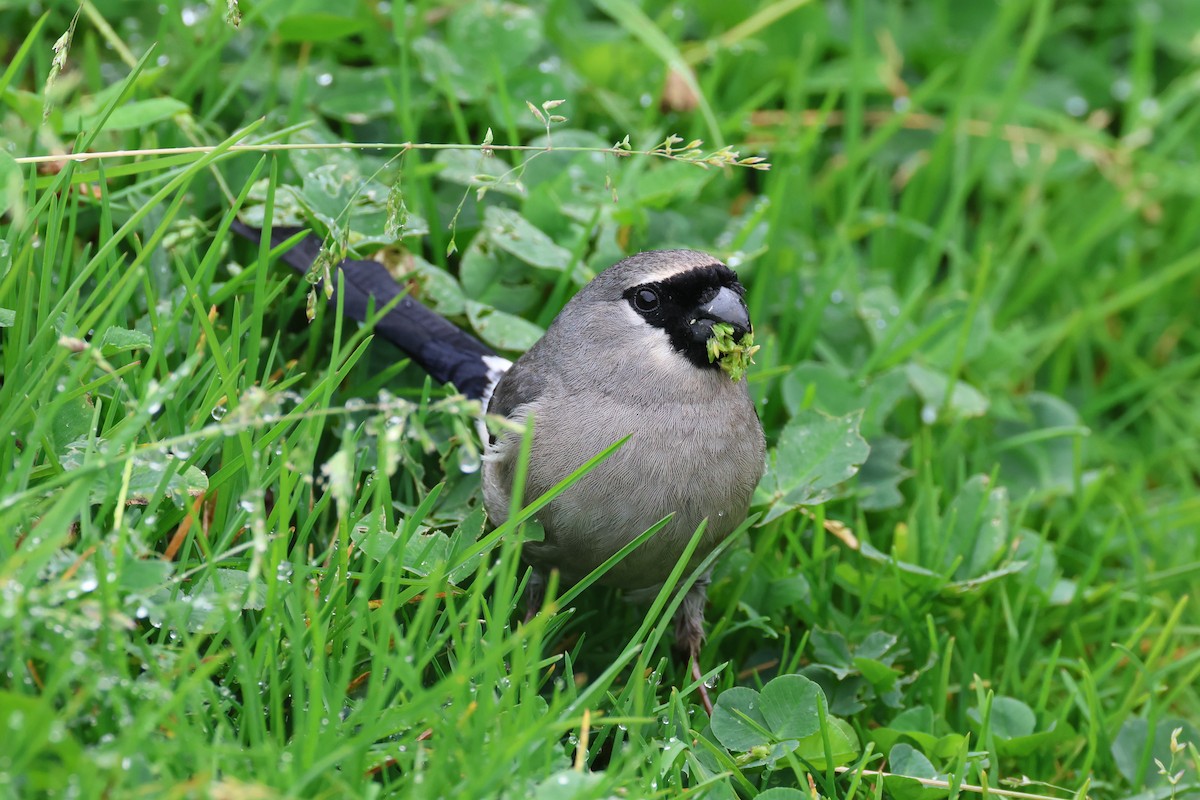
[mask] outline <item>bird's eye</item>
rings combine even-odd
[[[636,309],[641,312],[649,312],[658,308],[659,304],[659,298],[657,294],[654,290],[647,288],[641,288],[633,296],[633,304]]]

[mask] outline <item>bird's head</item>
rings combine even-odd
[[[666,250],[638,253],[611,266],[580,291],[573,302],[580,319],[586,319],[589,332],[615,346],[633,349],[664,365],[676,364],[705,371],[724,369],[735,380],[739,379],[752,352],[752,327],[744,297],[744,290],[733,270],[707,254],[687,250]]]

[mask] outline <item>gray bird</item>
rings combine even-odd
[[[501,376],[487,404],[487,412],[518,422],[533,418],[533,436],[524,499],[538,497],[624,435],[631,437],[621,448],[551,502],[537,517],[545,531],[544,541],[525,543],[523,557],[533,568],[527,607],[540,608],[546,573],[557,569],[566,585],[578,581],[659,520],[674,515],[665,527],[603,576],[602,583],[622,588],[631,597],[653,595],[663,584],[702,520],[708,523],[689,568],[694,568],[744,520],[754,489],[764,470],[764,435],[744,380],[735,382],[707,353],[714,324],[727,323],[738,340],[752,328],[736,273],[708,255],[688,250],[665,250],[636,254],[607,269],[579,291],[554,320],[543,337]],[[507,519],[522,434],[510,430],[489,444],[483,467],[484,498],[489,517],[498,525]],[[687,592],[675,619],[676,647],[689,654],[695,674],[703,635],[703,615],[708,579],[706,574]],[[701,683],[701,696],[707,708],[710,703]]]
[[[534,568],[525,601],[530,615],[541,608],[547,573],[557,569],[565,586],[577,582],[657,522],[669,516],[669,523],[607,573],[601,582],[623,589],[631,600],[654,595],[673,569],[702,521],[708,522],[688,569],[694,568],[743,521],[764,467],[764,434],[744,381],[735,381],[708,352],[714,324],[727,323],[738,341],[752,329],[737,274],[710,256],[689,250],[662,250],[632,255],[602,272],[568,302],[539,341],[513,364],[410,297],[402,297],[376,326],[376,333],[396,344],[431,375],[484,402],[487,413],[521,423],[533,419],[533,439],[523,499],[531,502],[620,438],[629,437],[623,446],[538,512],[546,539],[524,544],[522,558]],[[361,320],[403,292],[381,264],[348,258],[340,263],[346,296],[332,298],[348,316]],[[491,521],[499,526],[508,516],[522,434],[510,428],[488,442],[483,468],[483,497]],[[687,591],[675,619],[676,647],[689,655],[694,676],[698,674],[708,576],[704,575]],[[299,271],[307,271],[320,250],[320,242],[295,228],[274,227],[272,243],[294,242],[282,258]],[[258,230],[235,222],[234,231],[257,240]],[[701,682],[700,697],[711,714],[711,703]]]

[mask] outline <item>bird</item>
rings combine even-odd
[[[514,422],[486,435],[481,482],[485,509],[493,526],[508,519],[526,424],[533,424],[523,495],[526,503],[544,494],[610,445],[626,437],[624,443],[537,512],[545,539],[523,543],[522,558],[532,569],[525,598],[529,616],[542,607],[548,576],[556,570],[564,587],[578,582],[651,527],[667,518],[664,526],[604,574],[599,583],[617,587],[632,600],[656,595],[702,524],[706,525],[687,567],[694,569],[744,521],[765,466],[765,436],[746,382],[712,344],[723,334],[746,343],[754,331],[737,273],[712,256],[694,250],[657,250],[634,254],[601,271],[568,301],[537,342],[511,363],[449,321],[405,295],[376,328],[434,377],[483,402],[485,414]],[[674,618],[675,648],[688,656],[701,700],[710,716],[713,708],[699,669],[709,572],[688,587]],[[378,309],[402,291],[381,264],[348,258],[340,265],[345,274],[344,313],[363,319],[372,297]],[[308,270],[321,244],[310,235],[283,256],[295,269]],[[273,228],[272,241],[278,245],[296,236],[298,228]],[[235,221],[234,231],[256,240],[261,232]]]

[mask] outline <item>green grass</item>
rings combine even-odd
[[[240,28],[226,22],[223,6],[85,1],[61,70],[51,61],[77,7],[54,0],[32,15],[24,3],[0,3],[0,241],[0,796],[623,797],[673,796],[932,800],[1000,788],[1047,796],[1166,800],[1200,791],[1200,490],[1200,174],[1196,3],[1051,2],[641,3],[244,3]],[[719,708],[710,727],[684,664],[670,657],[669,593],[647,608],[591,587],[522,626],[521,520],[489,532],[481,506],[473,409],[316,297],[307,323],[308,286],[259,248],[227,233],[233,214],[302,223],[364,252],[382,251],[420,297],[509,354],[527,347],[587,276],[634,250],[678,246],[709,250],[737,268],[747,286],[759,351],[749,377],[773,453],[751,524],[716,560],[704,661]],[[674,133],[707,157],[723,146],[770,161],[770,171],[601,153],[628,135],[632,150],[652,151]],[[26,155],[197,146],[206,152],[22,164]],[[416,149],[228,150],[233,144],[416,143]],[[683,99],[661,104],[668,67],[682,73]],[[539,120],[525,105],[560,99],[563,121]],[[492,145],[554,145],[560,152],[479,150],[490,129]],[[940,789],[878,772],[945,780]]]

